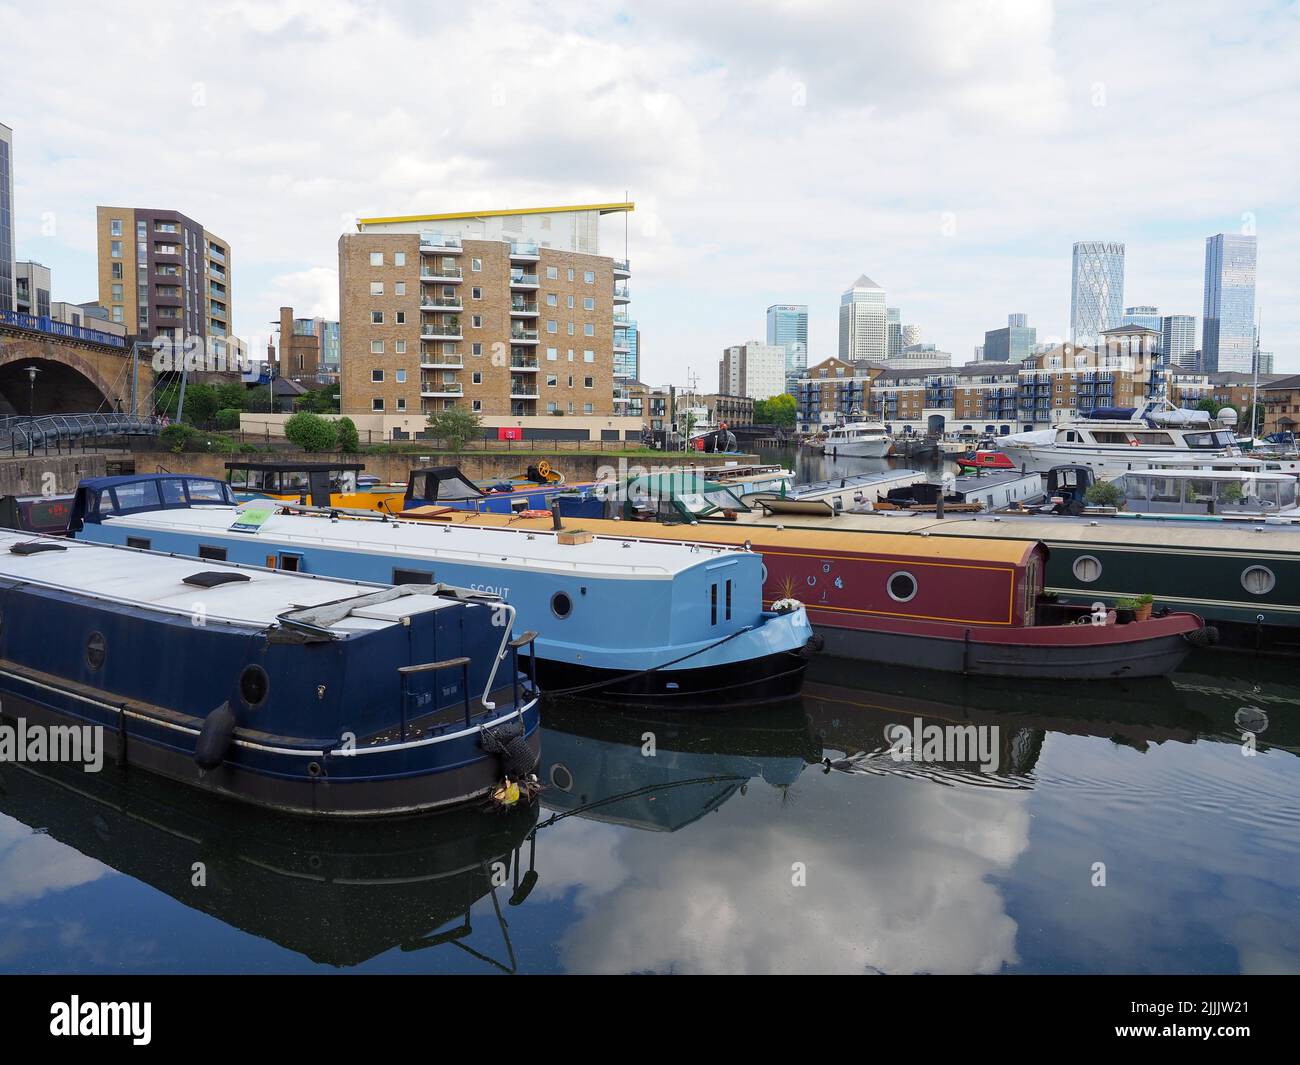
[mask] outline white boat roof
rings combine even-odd
[[[225,623],[262,628],[275,623],[278,615],[293,609],[373,596],[383,586],[340,579],[322,578],[200,559],[183,558],[152,552],[0,529],[0,578],[87,596],[108,602],[140,606],[192,617],[201,610],[206,623]],[[452,599],[423,595],[407,597],[399,613],[386,604],[358,604],[359,615],[350,616],[329,627],[341,633],[371,631],[401,623],[401,616],[456,606]],[[249,580],[204,587],[183,583],[186,576],[213,571],[248,574]],[[15,543],[50,543],[65,548],[23,555],[11,552]]]
[[[718,556],[742,554],[737,549],[602,537],[584,543],[562,544],[552,531],[457,525],[451,522],[386,521],[347,517],[334,520],[322,515],[276,512],[255,533],[230,531],[237,508],[208,506],[194,509],[167,509],[104,518],[104,524],[145,531],[152,530],[277,542],[306,549],[316,547],[409,559],[466,563],[501,569],[586,575],[619,579],[673,579],[677,574],[717,561]],[[566,519],[566,531],[581,530],[581,518]]]

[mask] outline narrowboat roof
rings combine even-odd
[[[868,538],[847,527],[841,530],[824,527],[829,520],[837,525],[845,520],[843,516],[832,518],[782,514],[778,522],[703,522],[691,525],[581,518],[566,519],[567,528],[585,530],[603,537],[619,537],[643,542],[667,539],[715,546],[742,547],[748,541],[756,552],[781,548],[843,552],[870,552],[883,555],[921,559],[934,558],[1000,565],[1025,563],[1037,545],[1019,540],[993,538],[962,540],[960,548],[949,538],[930,538],[882,531]],[[534,530],[549,527],[550,519],[513,519],[507,515],[466,512],[455,512],[434,520],[460,526],[494,527],[509,524],[512,528]]]
[[[364,463],[350,462],[333,462],[321,463],[277,461],[245,461],[235,460],[224,463],[227,470],[242,469],[275,472],[301,472],[360,471],[365,469]],[[129,479],[140,479],[136,476]]]
[[[109,602],[193,617],[196,603],[202,603],[206,624],[222,623],[259,628],[275,625],[280,615],[293,610],[364,599],[385,588],[378,585],[341,579],[313,577],[207,560],[196,559],[0,529],[0,581],[13,580]],[[402,622],[385,603],[367,607],[328,626],[342,635],[380,629]],[[455,605],[454,600],[425,595],[402,605],[407,615]],[[248,577],[206,587],[185,581],[204,572]],[[35,543],[43,548],[29,554],[14,553],[14,546]]]
[[[550,527],[550,518],[537,522],[502,514],[500,526],[458,528],[440,522],[376,520],[354,515],[334,521],[325,516],[275,513],[254,533],[230,530],[237,508],[205,507],[134,512],[105,519],[105,524],[135,529],[230,537],[280,543],[305,550],[316,548],[349,551],[400,558],[468,562],[488,567],[515,568],[538,572],[582,573],[611,578],[669,578],[703,564],[716,562],[720,553],[732,554],[730,543],[706,553],[678,544],[636,545],[636,551],[623,546],[634,538],[634,529],[625,525],[614,535],[576,544],[561,544]],[[620,530],[631,535],[616,539]]]

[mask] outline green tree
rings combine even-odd
[[[1103,480],[1095,482],[1086,489],[1084,497],[1086,503],[1097,506],[1121,507],[1124,501],[1124,497],[1120,488],[1112,481]]]
[[[349,454],[356,454],[359,450],[359,435],[354,422],[346,416],[339,419],[336,423],[336,445],[339,452]]]
[[[337,439],[336,427],[331,421],[311,412],[299,412],[287,419],[284,426],[285,437],[306,451],[312,452],[330,450],[335,446]]]
[[[216,416],[217,429],[228,431],[240,429],[240,410],[236,408],[224,408],[217,411]]]
[[[200,383],[188,383],[185,392],[183,413],[185,421],[195,425],[209,425],[215,418],[221,404],[216,389],[209,385]]]
[[[1194,409],[1202,411],[1206,411],[1213,415],[1217,413],[1221,405],[1208,397],[1199,401],[1197,405]]]
[[[318,413],[336,413],[338,409],[338,404],[334,397],[335,389],[332,385],[314,390],[308,390],[298,397],[296,404],[296,410]]]
[[[190,442],[198,435],[196,430],[191,426],[183,423],[174,423],[162,429],[158,437],[163,447],[172,452],[178,454],[182,453]]]
[[[782,394],[767,400],[756,400],[754,407],[754,424],[771,425],[788,428],[794,426],[796,418],[796,400],[791,394]]]
[[[216,389],[219,402],[219,410],[230,409],[246,410],[248,395],[248,389],[241,383],[227,382],[218,385]]]
[[[479,416],[460,404],[456,404],[448,409],[428,415],[427,421],[432,434],[443,442],[449,450],[458,450],[469,440],[478,437],[481,431],[481,424]]]

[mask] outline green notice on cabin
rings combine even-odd
[[[273,506],[254,505],[238,511],[235,518],[230,527],[230,531],[257,533],[275,511]]]

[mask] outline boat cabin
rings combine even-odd
[[[98,523],[105,518],[149,511],[191,509],[204,506],[236,506],[239,502],[228,483],[215,478],[176,474],[134,474],[87,479],[81,482],[74,497],[66,529],[70,534],[81,530],[86,522]]]
[[[487,494],[466,477],[457,466],[440,466],[413,470],[409,473],[404,503],[405,508],[481,499]]]
[[[232,489],[244,499],[262,497],[291,500],[316,506],[330,506],[334,495],[357,493],[360,473],[365,468],[363,463],[304,463],[233,461],[226,463],[227,481]]]
[[[1231,471],[1200,469],[1181,470],[1164,469],[1125,472],[1114,482],[1124,494],[1126,510],[1133,513],[1240,516],[1295,514],[1297,507],[1297,481],[1293,475],[1284,473]]]
[[[5,528],[51,535],[59,535],[66,532],[71,514],[74,496],[70,495],[56,496],[21,496],[7,495],[0,497],[0,528]]]

